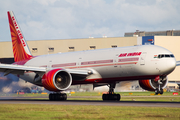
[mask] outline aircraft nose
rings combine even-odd
[[[167,60],[167,70],[169,73],[173,71],[175,69],[176,65],[176,60],[174,59],[169,59],[171,60]]]

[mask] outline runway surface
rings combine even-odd
[[[0,104],[46,104],[51,105],[49,104],[58,105],[92,105],[99,106],[97,105],[102,106],[131,106],[148,107],[173,107],[180,108],[180,102],[153,102],[145,101],[147,102],[143,101],[106,101],[90,100],[75,100],[59,101],[50,101],[46,99],[38,100],[40,99],[30,99],[24,98],[26,99],[15,98],[11,99],[5,98],[4,99],[0,99]]]

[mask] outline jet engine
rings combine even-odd
[[[42,84],[47,90],[56,92],[65,90],[69,88],[71,86],[72,80],[71,74],[66,71],[62,69],[55,69],[51,70],[43,75],[42,80]]]
[[[139,85],[144,89],[150,91],[155,91],[156,94],[160,93],[161,95],[163,93],[163,89],[167,86],[168,81],[167,77],[160,77],[159,80],[153,79],[143,80],[139,80]]]

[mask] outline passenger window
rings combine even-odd
[[[165,57],[163,56],[165,55],[161,55],[161,58]]]

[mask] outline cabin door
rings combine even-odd
[[[140,57],[140,65],[145,65],[145,61],[146,55],[148,53],[144,52],[143,52]]]

